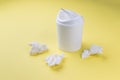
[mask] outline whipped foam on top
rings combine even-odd
[[[70,20],[78,16],[77,15],[77,14],[71,11],[66,10],[62,9],[61,9],[59,14],[59,18],[62,20]]]
[[[71,24],[79,22],[81,23],[82,22],[83,24],[83,17],[76,13],[70,10],[61,9],[58,14],[57,16],[57,20],[55,20],[59,23],[66,24]]]

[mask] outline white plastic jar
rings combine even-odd
[[[68,10],[61,9],[58,14],[57,17],[56,22],[57,26],[57,30],[58,44],[59,49],[63,50],[64,51],[73,52],[79,50],[81,48],[82,40],[83,22],[84,24],[83,17],[76,13],[72,11]]]

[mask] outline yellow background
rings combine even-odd
[[[1,0],[0,3],[0,80],[120,80],[120,25],[120,1],[118,0],[38,0],[23,0],[19,1],[15,0]],[[53,69],[47,66],[47,65],[44,60],[46,56],[47,56],[52,53],[56,53],[56,52],[60,53],[63,51],[61,51],[57,48],[56,29],[56,24],[55,22],[56,16],[60,8],[63,8],[72,10],[79,13],[84,16],[85,22],[83,33],[83,45],[80,51],[75,52],[73,53],[69,53],[65,52],[65,56],[66,58],[61,68],[57,69]],[[29,44],[28,43],[33,41],[37,41],[41,43],[45,43],[49,46],[49,51],[43,54],[36,56],[30,56],[29,53],[31,47],[27,45]],[[103,55],[92,56],[84,60],[81,59],[81,51],[86,48],[89,48],[91,44],[94,44],[99,45],[103,47]]]

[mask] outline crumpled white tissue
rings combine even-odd
[[[91,54],[101,54],[102,52],[102,47],[94,45],[92,45],[90,49]]]
[[[82,54],[82,59],[84,59],[88,57],[89,55],[90,57],[90,53],[89,50],[84,50]]]
[[[47,45],[43,44],[39,44],[38,42],[32,42],[28,45],[32,46],[30,53],[30,55],[35,55],[39,53],[41,53],[47,50],[48,50],[48,49]]]
[[[99,46],[93,45],[92,45],[89,50],[84,50],[82,54],[82,59],[84,59],[90,56],[90,55],[97,54],[101,54],[103,50],[103,48]]]
[[[45,60],[48,65],[48,66],[52,66],[59,65],[62,61],[64,57],[64,54],[51,54],[53,55],[49,55]]]

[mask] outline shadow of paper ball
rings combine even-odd
[[[48,50],[45,51],[41,53],[37,53],[33,54],[35,53],[31,54],[30,52],[30,56],[38,56],[46,53],[50,51]]]
[[[97,54],[93,55],[90,56],[93,56],[97,58],[101,58],[103,60],[107,60],[107,57],[105,55],[101,54]]]
[[[95,59],[99,59],[99,60],[104,62],[105,61],[108,59],[105,55],[101,54],[95,54],[91,55],[85,59],[83,59],[88,61],[89,60]]]

